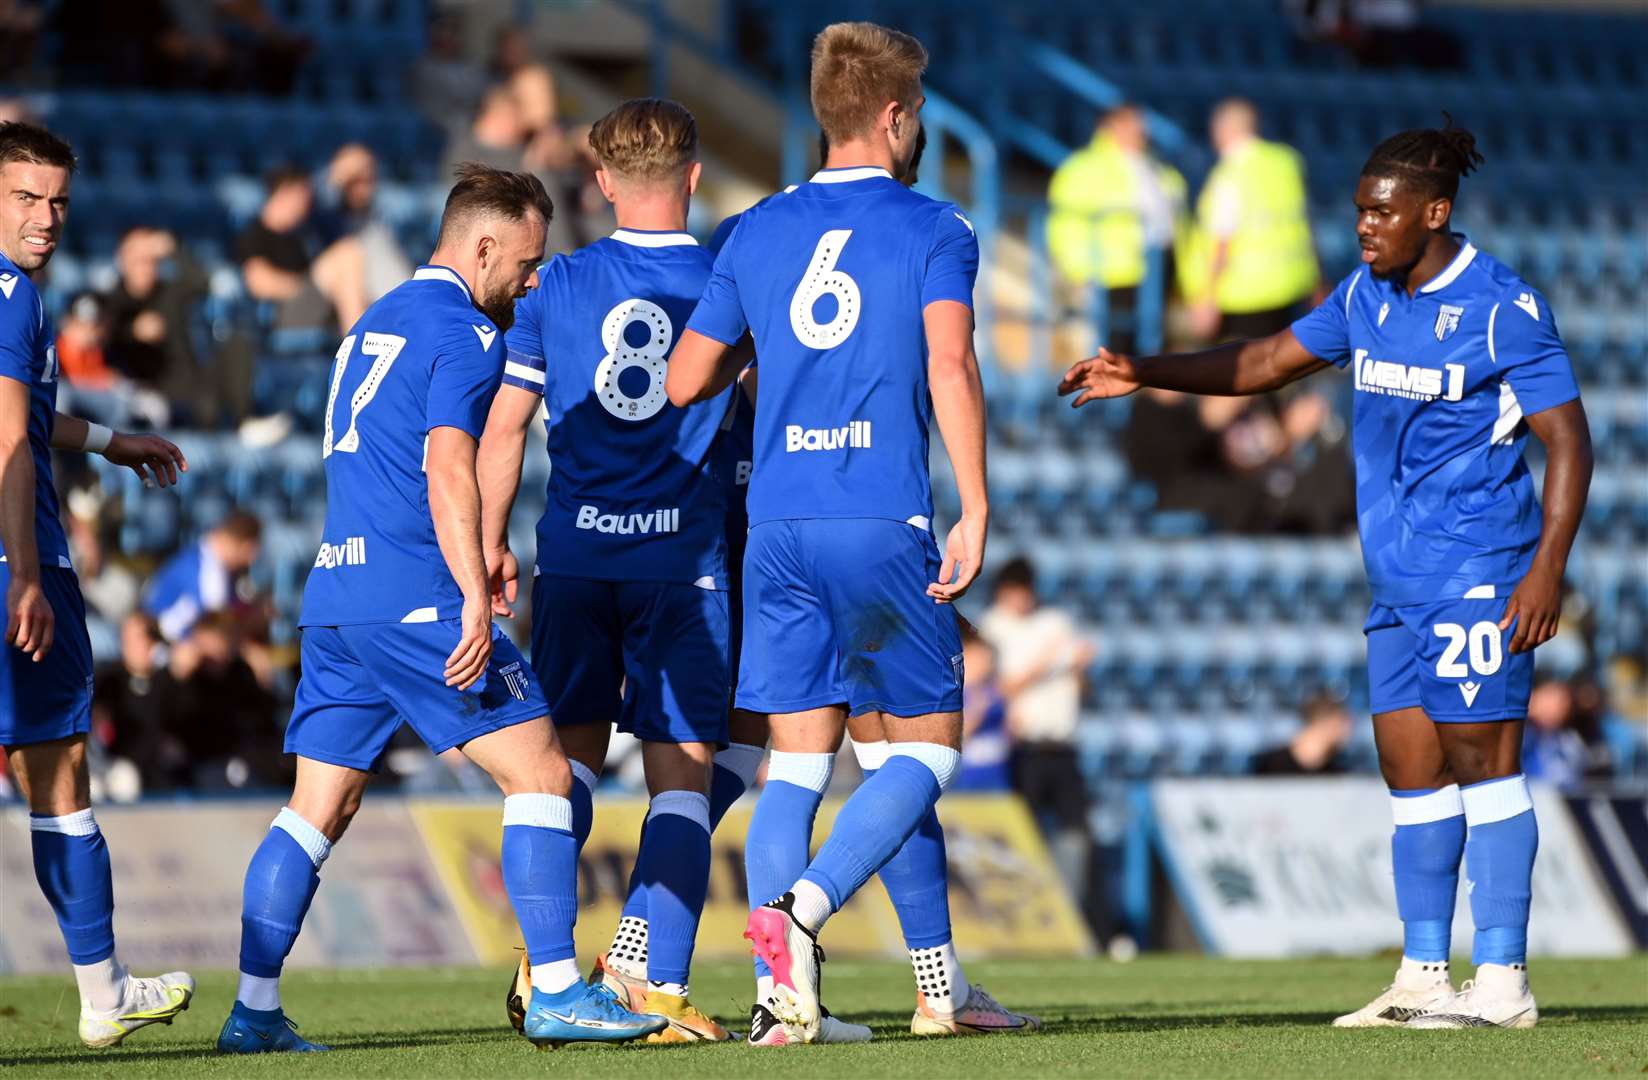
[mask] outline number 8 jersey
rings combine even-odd
[[[689,328],[730,345],[748,329],[754,336],[760,373],[754,456],[748,506],[751,527],[770,520],[817,518],[878,518],[929,523],[932,513],[927,441],[933,411],[928,388],[924,307],[947,299],[971,306],[979,252],[971,223],[956,208],[907,189],[879,167],[825,169],[784,197],[767,200],[745,212],[722,249]]]
[[[366,310],[338,349],[331,376],[323,442],[328,498],[323,540],[306,584],[300,626],[326,626],[394,622],[421,623],[457,618],[463,597],[440,551],[430,511],[425,466],[429,430],[451,426],[479,439],[502,375],[504,350],[494,324],[473,305],[468,287],[457,273],[441,266],[425,266]]]
[[[664,387],[668,357],[709,277],[711,258],[687,233],[622,229],[570,255],[557,256],[540,269],[540,286],[517,303],[515,324],[507,334],[508,354],[504,383],[544,396],[551,468],[545,510],[537,528],[538,573],[598,580],[676,583],[726,590],[725,495],[710,454],[731,391],[682,410],[668,403]]]

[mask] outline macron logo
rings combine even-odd
[[[492,328],[478,325],[471,325],[483,347],[483,351],[488,351],[496,336],[496,330]]]
[[[679,532],[679,508],[661,508],[644,513],[614,514],[602,514],[597,507],[585,504],[580,507],[575,522],[576,528],[584,530],[593,530],[603,534],[618,534],[622,535],[668,533]]]
[[[0,274],[0,292],[3,292],[5,298],[9,300],[12,296],[19,277],[12,272],[4,272]]]
[[[1474,702],[1481,688],[1481,684],[1469,681],[1459,685],[1459,688],[1467,708],[1474,707]]]
[[[364,537],[358,536],[348,538],[341,544],[323,543],[313,564],[316,569],[332,569],[343,566],[364,565],[367,561]]]
[[[1514,301],[1515,305],[1526,312],[1534,321],[1539,321],[1538,306],[1531,292],[1522,292]],[[10,296],[10,290],[7,286],[7,295]]]
[[[832,451],[845,448],[866,449],[871,448],[871,421],[850,421],[847,425],[833,428],[817,429],[805,429],[797,425],[787,425],[785,429],[786,439],[786,452],[811,451]]]

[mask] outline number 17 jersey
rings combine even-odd
[[[810,518],[879,518],[928,524],[933,513],[927,446],[932,407],[928,386],[924,308],[936,301],[955,301],[971,307],[979,253],[972,225],[957,208],[907,189],[879,167],[822,169],[811,181],[745,212],[717,257],[711,278],[688,327],[730,345],[748,329],[753,334],[760,372],[753,469],[748,499],[749,523]]]

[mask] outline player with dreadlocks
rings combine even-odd
[[[1592,469],[1589,433],[1573,371],[1544,296],[1449,226],[1459,180],[1483,162],[1471,134],[1449,120],[1445,128],[1402,132],[1377,146],[1362,170],[1355,198],[1362,265],[1319,308],[1275,335],[1190,354],[1135,358],[1105,350],[1069,369],[1059,387],[1060,395],[1080,392],[1073,405],[1130,394],[1143,385],[1210,395],[1251,395],[1277,389],[1333,365],[1352,370],[1355,390],[1354,431],[1359,529],[1374,603],[1365,627],[1374,733],[1395,819],[1392,848],[1397,909],[1404,926],[1404,955],[1393,985],[1368,1005],[1335,1021],[1336,1026],[1531,1027],[1539,1017],[1526,974],[1527,932],[1537,828],[1519,757],[1537,647],[1556,634],[1564,567],[1582,516]],[[1475,929],[1476,977],[1456,994],[1447,967],[1461,860]],[[1522,451],[1530,428],[1547,450],[1543,513]]]

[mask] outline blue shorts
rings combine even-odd
[[[494,625],[491,659],[484,675],[465,692],[445,685],[445,662],[462,637],[460,619],[425,623],[382,623],[305,627],[301,640],[301,674],[285,739],[285,752],[345,767],[374,771],[401,722],[407,722],[434,753],[439,753],[496,730],[545,716],[549,709],[517,647]]]
[[[1432,603],[1391,607],[1374,604],[1366,624],[1371,711],[1375,714],[1419,706],[1433,722],[1464,723],[1526,718],[1534,670],[1533,652],[1510,654],[1506,648],[1516,626],[1501,633],[1498,624],[1507,607],[1509,588],[1505,596],[1446,600]]]
[[[728,593],[679,583],[605,581],[545,574],[535,578],[533,589],[532,662],[539,681],[550,696],[550,715],[557,727],[616,723],[618,729],[650,742],[727,744],[730,695]]]
[[[764,713],[787,713],[845,703],[851,716],[875,710],[902,717],[961,710],[962,665],[959,627],[953,606],[936,604],[924,591],[938,576],[942,559],[930,530],[890,519],[853,518],[767,521],[750,530],[744,568],[743,646],[736,698],[738,708]]]
[[[55,616],[53,645],[39,664],[13,646],[0,646],[7,653],[0,665],[0,746],[13,747],[46,742],[90,731],[93,666],[92,650],[87,631],[84,601],[74,571],[65,568],[41,567],[41,588]],[[0,562],[0,620],[10,619],[5,603],[10,580],[9,565]]]

